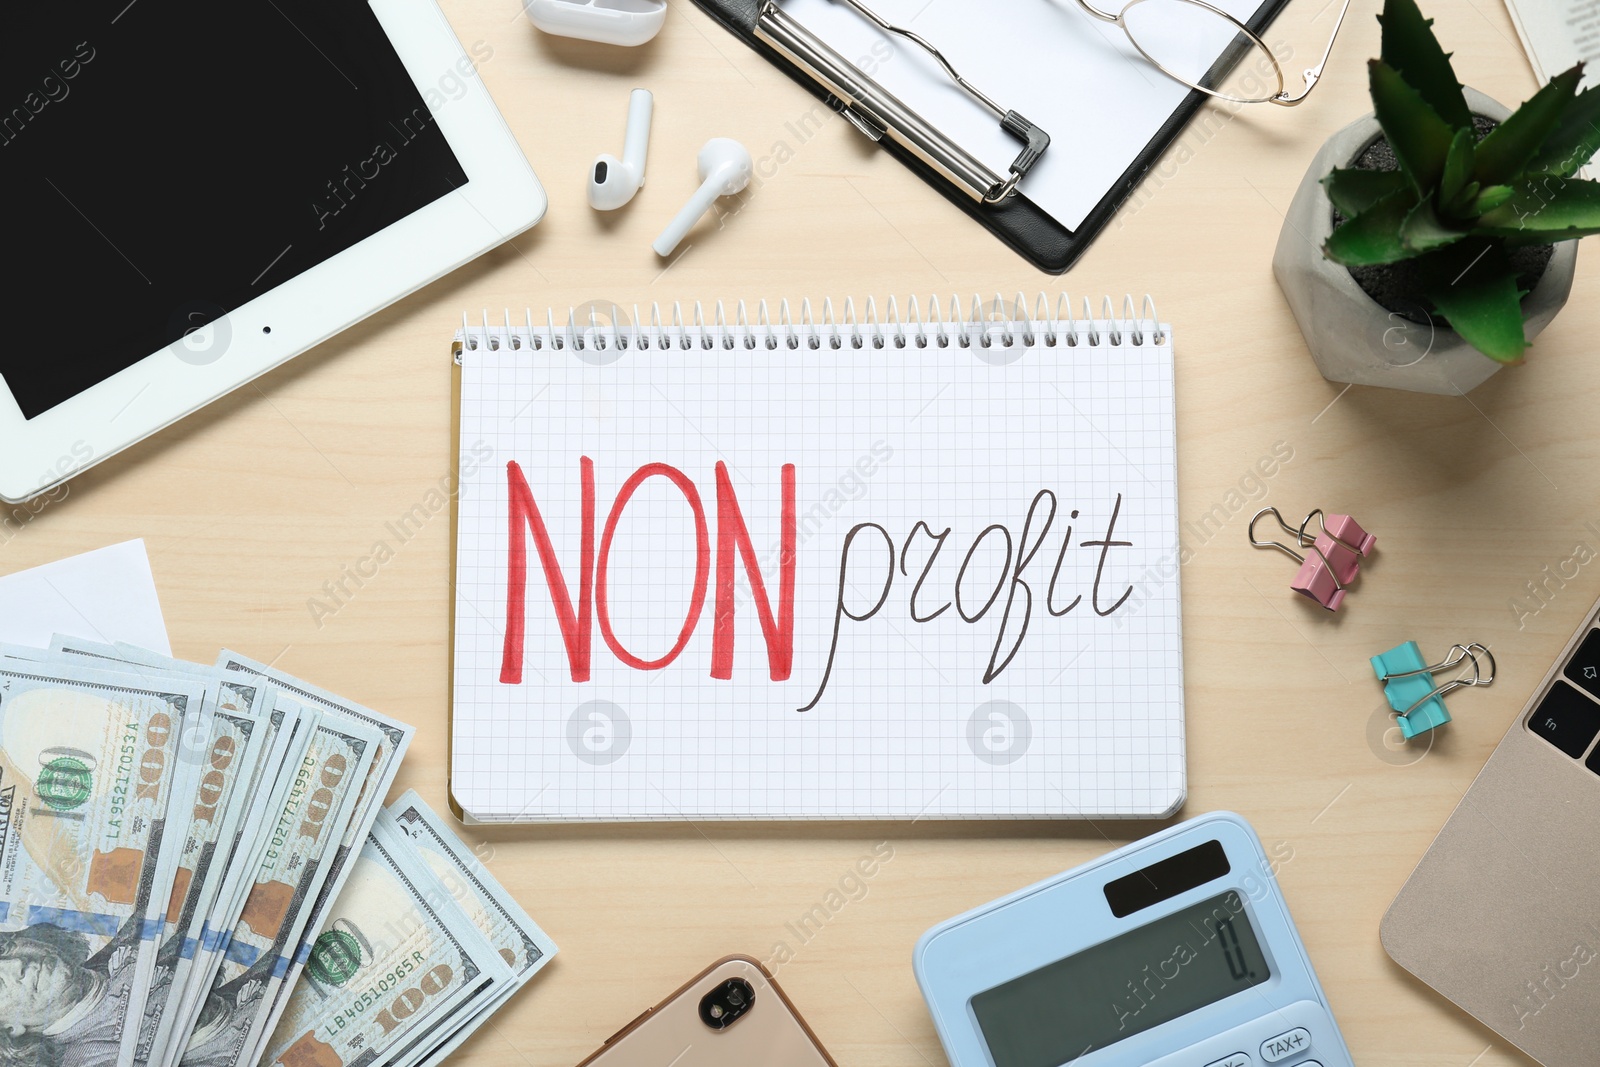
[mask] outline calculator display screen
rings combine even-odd
[[[1271,972],[1238,892],[1230,891],[1161,918],[1074,955],[1052,963],[974,996],[970,1003],[997,1067],[1057,1067],[1268,980]]]

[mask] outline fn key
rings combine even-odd
[[[1576,689],[1562,681],[1557,681],[1546,695],[1528,721],[1528,729],[1574,759],[1580,758],[1600,731],[1600,707]]]

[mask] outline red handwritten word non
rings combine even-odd
[[[661,670],[676,660],[688,644],[702,614],[711,570],[711,548],[705,510],[696,486],[681,470],[664,463],[645,464],[624,482],[605,519],[597,559],[594,540],[596,508],[593,460],[580,458],[581,539],[576,606],[543,517],[521,467],[514,461],[507,463],[508,541],[506,615],[500,681],[505,684],[521,684],[526,637],[527,540],[532,537],[565,646],[572,681],[581,683],[590,679],[593,621],[598,614],[600,632],[608,647],[623,663],[640,670]],[[684,497],[693,515],[696,534],[694,587],[676,643],[663,656],[648,661],[628,650],[616,636],[610,620],[608,578],[611,544],[625,509],[640,486],[651,477],[666,477]],[[716,581],[710,673],[713,678],[731,679],[734,659],[735,555],[743,561],[766,644],[770,679],[787,681],[793,669],[794,609],[797,519],[795,466],[787,463],[781,470],[781,547],[778,565],[778,606],[775,612],[725,463],[715,464],[717,529]]]

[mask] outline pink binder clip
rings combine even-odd
[[[1313,511],[1302,525],[1299,536],[1304,537],[1305,527],[1313,516],[1322,517],[1323,532],[1336,541],[1350,548],[1360,556],[1367,556],[1375,546],[1376,536],[1368,533],[1349,515],[1337,514],[1323,516],[1320,509]]]
[[[1343,602],[1349,585],[1359,572],[1361,558],[1369,554],[1375,546],[1376,537],[1368,533],[1349,515],[1326,515],[1319,509],[1312,510],[1298,528],[1286,524],[1275,507],[1267,507],[1253,515],[1248,531],[1251,544],[1260,548],[1276,548],[1301,564],[1290,584],[1291,589],[1308,597],[1330,611],[1336,611]],[[1257,539],[1254,530],[1257,520],[1270,513],[1282,530],[1293,537],[1298,551],[1281,542]],[[1319,531],[1313,535],[1308,528],[1314,518],[1319,520]]]

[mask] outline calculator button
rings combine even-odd
[[[1550,743],[1570,757],[1579,759],[1600,731],[1600,707],[1570,685],[1557,680],[1528,721],[1528,729]]]
[[[1237,1052],[1228,1056],[1210,1063],[1205,1067],[1250,1067],[1251,1063],[1250,1057],[1245,1052]]]
[[[1593,629],[1586,637],[1565,666],[1564,673],[1568,679],[1600,699],[1600,629]]]
[[[1260,1050],[1261,1058],[1268,1063],[1275,1063],[1308,1050],[1311,1044],[1311,1036],[1308,1030],[1303,1027],[1298,1027],[1264,1041]],[[1311,1067],[1307,1064],[1301,1067]]]

